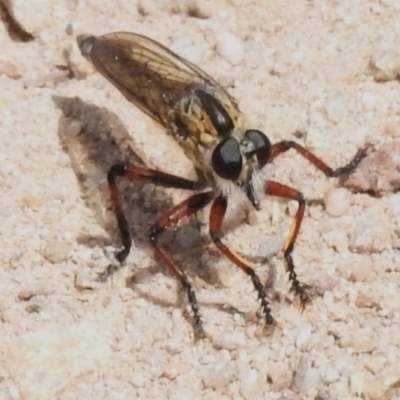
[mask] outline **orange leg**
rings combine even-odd
[[[210,237],[218,249],[233,263],[244,271],[248,275],[249,275],[258,294],[258,299],[260,300],[262,309],[265,317],[265,321],[267,325],[273,325],[274,320],[271,314],[265,290],[251,263],[245,260],[240,256],[229,249],[221,240],[221,228],[227,207],[227,200],[224,196],[219,196],[214,201],[211,208],[210,219]]]
[[[149,237],[150,242],[155,252],[161,259],[175,276],[179,279],[187,294],[193,313],[195,323],[196,335],[200,336],[204,335],[200,313],[195,293],[187,277],[182,268],[173,258],[163,245],[158,242],[159,236],[166,230],[177,225],[183,218],[191,216],[209,204],[214,197],[213,191],[208,191],[194,195],[174,207],[162,216],[152,227]],[[150,182],[160,186],[177,188],[189,190],[196,190],[198,186],[197,182],[189,180],[159,171],[133,165],[117,164],[110,169],[107,177],[110,191],[112,204],[117,220],[123,246],[121,250],[115,255],[122,264],[128,255],[130,250],[132,241],[129,226],[120,200],[120,196],[116,181],[117,177],[123,177],[132,181],[145,182]],[[118,268],[111,266],[101,277],[103,281]]]
[[[353,171],[357,167],[361,160],[365,157],[366,153],[366,149],[359,150],[354,157],[349,163],[342,167],[336,168],[338,169],[333,169],[326,164],[316,156],[308,150],[302,146],[293,141],[282,141],[273,145],[271,149],[271,154],[269,160],[270,163],[273,160],[279,155],[291,149],[295,150],[314,165],[314,166],[320,170],[328,177],[338,177],[345,174]]]
[[[298,279],[294,267],[292,256],[295,241],[298,235],[301,223],[303,218],[305,207],[305,201],[302,193],[294,189],[276,182],[270,181],[265,182],[265,192],[271,195],[291,200],[295,200],[300,204],[291,230],[284,246],[284,254],[286,269],[289,273],[289,278],[292,282],[291,289],[299,296],[303,307],[309,299],[305,289]],[[351,161],[343,167],[333,169],[326,164],[320,159],[308,150],[302,146],[293,141],[281,141],[272,146],[269,162],[273,161],[277,156],[291,149],[295,150],[320,170],[328,177],[337,177],[349,173],[355,169],[366,154],[366,150],[359,150]]]
[[[197,182],[192,181],[179,177],[159,171],[138,166],[122,164],[116,164],[109,170],[107,178],[111,197],[112,204],[117,221],[122,243],[122,249],[116,253],[116,257],[120,263],[123,263],[128,255],[130,250],[132,241],[129,227],[120,199],[119,190],[116,181],[118,177],[126,178],[132,181],[153,183],[160,186],[191,190],[195,190],[197,187]],[[103,279],[107,277],[106,274]]]
[[[292,257],[292,253],[294,248],[294,244],[299,232],[305,209],[305,201],[302,193],[292,188],[274,181],[267,181],[265,184],[265,192],[270,195],[292,200],[296,200],[299,204],[291,230],[284,245],[284,254],[286,270],[289,274],[289,278],[292,282],[291,289],[299,297],[303,308],[309,300],[309,297],[303,284],[300,283],[296,274]]]
[[[195,293],[188,279],[181,266],[175,261],[171,255],[162,244],[158,243],[158,239],[161,233],[168,229],[177,225],[183,218],[191,216],[209,204],[215,196],[212,190],[194,195],[174,207],[160,218],[152,227],[150,235],[150,241],[155,252],[167,266],[180,282],[186,291],[193,313],[195,324],[196,337],[201,337],[205,335],[202,327],[202,322]]]

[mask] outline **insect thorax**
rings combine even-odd
[[[213,88],[202,88],[193,90],[181,99],[176,105],[174,109],[174,114],[175,128],[173,133],[176,139],[194,165],[204,171],[207,175],[211,172],[210,157],[210,153],[217,143],[225,137],[233,135],[236,130],[241,128],[241,115],[233,101],[223,93]]]

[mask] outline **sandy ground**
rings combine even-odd
[[[335,168],[348,162],[360,147],[391,145],[400,137],[400,87],[397,73],[399,69],[400,9],[397,0],[332,2],[328,0],[302,1],[241,0],[195,1],[15,0],[15,16],[37,39],[31,43],[15,43],[0,26],[0,181],[1,189],[0,260],[0,399],[400,399],[400,347],[399,343],[400,279],[400,195],[387,190],[382,197],[346,192],[334,198],[331,212],[322,204],[309,204],[293,257],[300,280],[314,287],[315,299],[301,314],[289,292],[281,249],[297,205],[266,197],[258,214],[239,198],[232,198],[224,228],[226,243],[255,262],[262,280],[268,284],[273,314],[279,324],[271,335],[264,331],[255,293],[248,278],[213,249],[207,236],[208,209],[179,230],[165,234],[171,250],[184,265],[195,287],[208,339],[195,343],[186,297],[178,283],[154,257],[146,239],[151,225],[167,208],[188,196],[184,191],[156,188],[152,185],[125,185],[134,245],[125,267],[102,285],[95,277],[112,263],[119,242],[105,187],[106,170],[117,161],[142,158],[148,165],[183,176],[193,176],[193,171],[175,143],[119,93],[81,57],[75,37],[83,33],[101,34],[114,31],[134,31],[150,36],[202,67],[230,90],[246,116],[249,126],[265,131],[273,142],[294,138]],[[328,179],[291,150],[266,168],[265,176],[300,189],[308,199],[320,199],[339,184],[337,179]],[[68,66],[72,77],[56,66]],[[381,64],[384,77],[376,72]]]

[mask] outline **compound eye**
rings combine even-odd
[[[260,131],[256,130],[246,130],[245,135],[246,139],[252,143],[255,148],[246,154],[248,156],[256,155],[259,166],[261,168],[266,165],[270,156],[271,150],[271,144],[268,138],[265,134]]]
[[[216,147],[213,152],[212,157],[212,166],[214,171],[222,178],[229,180],[236,180],[239,176],[241,172],[242,168],[242,157],[240,153],[239,145],[236,139],[230,137],[221,141]]]

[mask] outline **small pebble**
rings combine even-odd
[[[297,348],[301,348],[302,346],[308,342],[311,336],[312,329],[311,326],[305,326],[300,329],[297,336],[296,341],[295,343]]]
[[[132,377],[131,382],[133,386],[138,387],[143,387],[145,384],[145,378],[142,373],[138,372],[132,375]]]
[[[290,201],[289,201],[287,205],[288,213],[290,217],[295,217],[296,214],[298,210],[299,205],[297,201],[292,200]]]
[[[350,235],[350,240],[349,247],[351,251],[358,253],[377,253],[381,252],[391,245],[391,236],[390,225],[385,217],[375,216],[370,216],[358,222],[355,221],[353,230]]]
[[[269,347],[260,345],[257,349],[257,352],[254,353],[252,359],[252,366],[259,370],[264,367],[265,367],[265,360],[269,359],[270,354],[270,350]]]
[[[392,121],[393,122],[389,122],[385,127],[385,134],[393,138],[399,138],[400,136],[400,125],[398,122]]]
[[[394,398],[388,394],[391,389],[400,386],[400,364],[398,361],[383,369],[379,374],[379,377],[373,380],[369,379],[367,384],[363,392],[365,399],[370,400],[384,400]]]
[[[349,280],[355,282],[360,282],[367,281],[370,276],[371,276],[373,271],[372,268],[372,263],[368,260],[364,260],[363,262],[359,262],[353,263],[349,269]]]
[[[236,331],[226,330],[214,338],[213,342],[215,347],[219,348],[223,348],[229,350],[234,350],[246,346],[247,341],[244,333]]]
[[[215,10],[215,4],[216,3],[211,0],[188,0],[187,9],[189,17],[190,16],[196,18],[202,19],[206,19],[210,18],[213,14]]]
[[[228,288],[237,286],[244,278],[244,274],[242,270],[231,264],[223,261],[218,265],[216,266],[215,270],[218,276],[219,281],[223,286]]]
[[[340,227],[336,228],[338,229],[333,229],[329,232],[325,234],[324,235],[324,239],[326,243],[329,247],[334,249],[339,252],[344,252],[348,250],[348,241],[349,243],[347,232],[346,232]],[[337,266],[340,267],[340,264]]]
[[[365,92],[364,94],[363,92],[361,99],[364,106],[367,110],[373,110],[376,104],[376,98],[373,93],[369,92]]]
[[[352,362],[352,358],[348,354],[344,353],[339,353],[339,355],[335,358],[334,362],[334,366],[337,371],[342,375],[347,371]]]
[[[340,216],[346,213],[350,206],[352,197],[351,192],[345,188],[335,188],[330,190],[325,194],[324,198],[324,202],[326,210],[328,214],[335,217]]]
[[[12,400],[20,400],[22,398],[19,389],[14,385],[9,385],[8,392],[9,395]]]
[[[361,292],[359,292],[356,299],[355,304],[357,307],[362,308],[370,308],[375,307],[377,306],[377,302],[368,294]]]
[[[350,388],[352,393],[358,396],[359,396],[363,393],[367,378],[365,372],[358,372],[350,375]]]
[[[174,360],[165,365],[163,369],[162,376],[165,377],[170,380],[174,380],[175,379],[184,372],[187,371],[187,366],[181,362]]]
[[[384,367],[388,360],[384,357],[380,356],[375,356],[371,355],[365,362],[365,368],[369,371],[375,375]]]
[[[292,371],[290,367],[286,364],[282,362],[271,362],[270,367],[268,372],[268,376],[271,381],[271,390],[275,392],[280,392],[291,385],[292,379]]]
[[[236,36],[230,33],[220,33],[216,39],[216,50],[221,57],[228,59],[231,63],[235,65],[239,63],[243,59],[244,53],[244,47],[242,41]]]
[[[24,72],[21,66],[15,65],[14,63],[7,61],[0,61],[0,75],[4,75],[11,79],[16,80],[20,79],[23,75]]]
[[[381,3],[388,7],[394,7],[396,5],[397,1],[398,0],[381,0]]]
[[[372,74],[377,81],[385,81],[394,80],[398,78],[400,74],[400,55],[399,48],[383,48],[379,50],[371,57],[369,65],[370,70]]]
[[[310,128],[307,132],[305,140],[305,144],[308,149],[315,149],[322,148],[326,145],[323,138],[324,136],[320,129],[312,128]]]
[[[26,301],[30,300],[33,297],[39,295],[45,295],[51,292],[43,287],[41,288],[29,288],[23,289],[19,292],[17,297],[18,297],[19,300]]]
[[[347,112],[348,108],[347,101],[341,92],[336,92],[329,95],[325,101],[324,107],[326,112],[328,116],[331,121],[337,123],[346,117]]]
[[[45,258],[52,263],[55,264],[59,263],[68,259],[69,254],[72,248],[71,242],[64,240],[49,240],[42,254],[44,258]]]
[[[354,350],[354,353],[358,354],[361,353],[370,353],[374,350],[376,346],[375,345],[376,341],[372,340],[355,338],[353,343],[352,346]]]
[[[400,312],[400,293],[387,293],[380,302],[379,305],[380,308],[398,312],[399,310]]]
[[[38,313],[40,312],[42,308],[41,309],[40,305],[36,304],[30,304],[25,308],[28,313]]]
[[[259,398],[263,391],[263,386],[258,373],[255,369],[250,368],[245,371],[246,372],[241,374],[240,378],[241,384],[240,388],[240,392],[245,400],[251,400]]]
[[[272,256],[278,253],[283,247],[285,240],[284,236],[282,235],[277,235],[269,237],[260,244],[258,253],[260,257],[267,258]]]
[[[317,389],[320,383],[321,378],[319,370],[311,366],[309,362],[304,355],[300,361],[298,366],[296,370],[296,373],[294,381],[294,385],[302,394],[306,394],[312,390]]]
[[[94,280],[92,276],[90,276],[86,270],[79,270],[76,272],[74,284],[77,289],[84,290],[88,289],[90,290],[97,289],[101,287],[101,282]]]
[[[150,15],[155,16],[159,16],[162,14],[163,8],[162,6],[161,8],[159,3],[157,7],[157,2],[154,0],[139,0],[137,3],[137,10],[140,15],[145,16]]]
[[[332,366],[328,366],[325,370],[323,374],[323,381],[329,385],[330,384],[339,380],[340,378],[340,376],[337,370]]]
[[[225,362],[221,361],[216,363],[209,373],[206,378],[203,378],[203,383],[206,388],[210,388],[216,390],[220,390],[226,387],[234,378],[234,365],[232,361]]]

